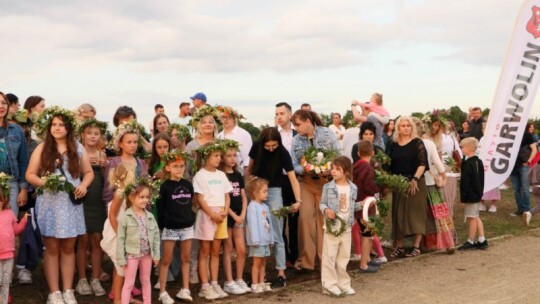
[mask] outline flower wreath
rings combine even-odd
[[[233,150],[239,151],[239,145],[240,145],[237,141],[229,139],[218,139],[220,140],[215,141],[223,146],[223,150],[226,151],[230,149],[235,149]]]
[[[9,182],[12,178],[13,177],[6,174],[3,172],[1,172],[0,175],[0,188],[4,197],[4,199],[8,199],[10,192],[10,187]]]
[[[216,108],[209,105],[205,105],[199,109],[193,114],[192,118],[189,123],[195,129],[197,129],[199,123],[202,118],[206,116],[212,116],[217,124],[218,128],[222,128],[222,123],[220,117],[220,113]]]
[[[312,174],[316,175],[331,169],[331,164],[335,157],[336,157],[340,154],[336,150],[330,149],[316,148],[310,145],[305,151],[301,159],[300,163],[306,172]]]
[[[422,117],[421,121],[425,124],[431,129],[434,122],[439,121],[441,122],[442,126],[445,126],[448,122],[446,118],[442,116],[445,115],[449,115],[448,111],[444,110],[441,110],[435,109],[431,112],[429,112]]]
[[[271,212],[277,219],[285,217],[289,215],[292,208],[291,206],[284,206],[284,207],[277,209],[272,209]]]
[[[217,105],[216,107],[217,111],[218,111],[223,115],[231,116],[232,117],[236,120],[245,119],[245,117],[237,111],[233,109],[233,108],[229,106],[225,106]]]
[[[16,113],[12,113],[8,114],[7,119],[10,120],[16,121],[18,123],[27,124],[27,125],[31,123],[32,121],[33,120],[29,119],[28,111],[25,109],[19,109]]]
[[[204,160],[212,153],[216,151],[223,153],[225,152],[225,148],[223,144],[221,144],[219,140],[215,142],[210,144],[206,144],[200,147],[196,150],[196,153]]]
[[[99,128],[102,135],[106,134],[107,130],[108,124],[105,122],[100,121],[94,118],[90,118],[92,119],[87,119],[82,122],[79,128],[79,134],[82,134],[87,127],[94,127]]]
[[[138,189],[143,186],[148,187],[151,193],[150,194],[151,198],[150,200],[150,204],[155,201],[159,196],[159,188],[160,182],[151,178],[147,176],[143,176],[136,179],[132,182],[126,185],[123,190],[122,194],[126,198],[133,193]]]
[[[185,152],[178,150],[174,150],[164,154],[162,158],[166,163],[171,162],[179,161],[182,160],[187,163],[188,162],[191,160],[189,154]]]
[[[130,120],[132,121],[127,121],[118,126],[115,131],[113,135],[112,140],[110,143],[110,147],[117,152],[119,152],[119,141],[125,134],[130,133],[134,133],[139,135],[139,140],[138,145],[141,146],[142,137],[146,132],[143,125],[139,123],[135,120]]]
[[[327,217],[325,221],[326,227],[326,233],[330,234],[336,237],[340,236],[344,233],[347,228],[347,224],[345,220],[339,215],[337,213],[334,220],[328,218]],[[333,228],[337,220],[340,224],[339,229],[335,230]]]
[[[52,106],[47,108],[39,115],[35,112],[31,114],[31,119],[33,123],[33,128],[35,131],[37,136],[43,139],[54,117],[61,116],[68,120],[63,123],[70,123],[75,133],[78,129],[78,125],[77,120],[73,112],[59,106]]]
[[[173,123],[168,126],[167,130],[167,134],[171,137],[172,137],[172,132],[173,130],[177,130],[177,134],[176,136],[178,140],[186,139],[190,139],[191,137],[191,133],[188,127],[185,126],[177,123]]]

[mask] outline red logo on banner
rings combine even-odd
[[[539,38],[540,36],[540,8],[536,6],[533,6],[532,9],[533,14],[526,27],[527,31],[533,35],[535,39]]]

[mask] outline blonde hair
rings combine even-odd
[[[399,125],[400,125],[402,121],[408,121],[411,126],[411,138],[417,138],[417,130],[416,125],[413,120],[412,117],[406,116],[400,116],[402,117],[398,118],[395,124],[395,130],[393,137],[394,142],[398,142],[400,138],[399,129]]]
[[[383,105],[383,95],[379,93],[375,93],[372,95],[372,99],[373,98],[375,103],[381,106]]]
[[[421,138],[426,132],[425,131],[425,126],[423,122],[418,118],[416,117],[412,117],[412,121],[413,121],[416,127],[416,131],[417,131],[416,135]]]
[[[108,178],[110,182],[110,187],[112,188],[116,187],[119,189],[123,189],[126,184],[132,183],[135,179],[135,169],[134,167],[122,162],[115,168],[109,172]]]
[[[461,140],[460,144],[462,147],[465,146],[469,147],[471,150],[476,151],[477,148],[479,143],[477,139],[473,137],[468,137]]]
[[[80,115],[83,113],[90,112],[91,112],[95,115],[97,114],[96,110],[94,106],[88,103],[85,103],[81,105],[77,108],[77,114]]]
[[[260,190],[263,186],[268,186],[269,182],[265,179],[253,176],[248,179],[248,180],[246,184],[246,192],[248,193],[249,197],[253,198],[255,197],[255,193]]]
[[[201,131],[200,131],[203,120],[207,117],[209,117],[212,121],[214,124],[214,132],[213,137],[216,138],[217,138],[218,134],[218,130],[219,128],[218,123],[215,118],[212,115],[208,114],[210,115],[206,115],[201,118],[197,125],[197,131],[196,129],[197,134],[201,135],[201,136],[203,135]]]

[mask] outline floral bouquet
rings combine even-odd
[[[312,146],[309,146],[304,153],[301,159],[300,164],[304,169],[306,173],[313,175],[318,175],[327,171],[331,169],[332,162],[334,158],[338,156],[338,152],[336,150],[330,149],[329,150],[320,148],[316,148]]]
[[[291,206],[285,206],[279,209],[275,209],[271,210],[271,212],[277,219],[282,218],[288,216],[291,210]]]
[[[69,194],[75,190],[74,186],[70,183],[69,183],[64,175],[58,175],[48,172],[40,178],[45,182],[43,186],[37,187],[37,194],[42,195],[45,191],[56,192],[65,192]]]
[[[1,172],[0,175],[0,188],[4,197],[7,198],[9,197],[10,191],[10,187],[9,182],[12,178],[13,177],[6,174],[3,172]]]

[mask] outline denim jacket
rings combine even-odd
[[[7,155],[12,177],[18,184],[20,188],[27,188],[28,186],[25,178],[25,174],[28,166],[29,160],[25,136],[22,129],[18,124],[8,123],[6,131],[5,141],[7,149]]]
[[[332,180],[324,185],[322,190],[321,201],[319,207],[324,216],[324,210],[328,208],[332,210],[337,213],[339,209],[339,196],[337,186],[334,180]],[[359,208],[361,202],[356,202],[357,192],[357,188],[355,184],[348,180],[349,185],[351,188],[350,192],[349,213],[347,221],[349,228],[354,224],[354,211]]]
[[[340,152],[340,147],[339,142],[333,132],[329,128],[320,126],[316,126],[313,140],[315,148],[332,149]],[[304,173],[304,168],[300,165],[300,161],[303,155],[306,150],[311,144],[306,135],[296,134],[292,141],[292,149],[291,147],[292,160],[295,172],[300,175]]]
[[[120,266],[126,265],[126,253],[135,254],[140,254],[140,236],[139,225],[135,217],[132,209],[128,208],[120,219],[118,224],[117,233],[117,251],[116,255],[117,263]],[[157,222],[151,213],[145,210],[146,216],[147,233],[151,251],[152,260],[160,260],[160,241],[159,230]]]

